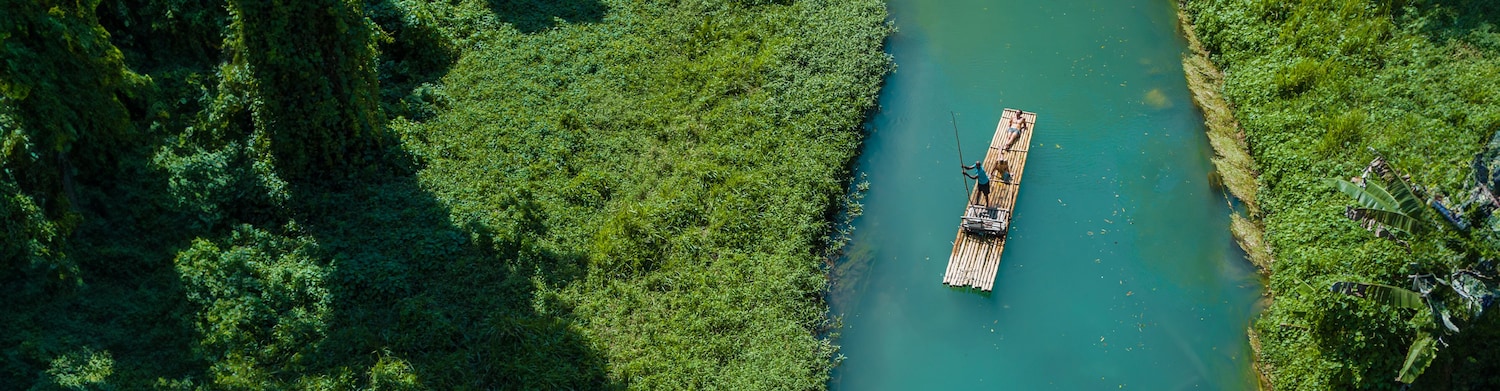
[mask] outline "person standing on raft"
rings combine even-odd
[[[988,197],[990,190],[990,180],[988,175],[982,166],[982,161],[976,161],[972,166],[960,165],[965,170],[963,174],[970,179],[975,179],[977,182],[977,187],[978,193],[982,198],[984,204],[988,205]],[[967,170],[974,170],[976,174],[970,174]]]

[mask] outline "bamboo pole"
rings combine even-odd
[[[956,125],[956,115],[952,110],[950,113],[951,123],[953,127],[956,145],[958,150],[958,158],[959,156],[961,167],[966,162],[962,156],[962,149],[958,129]],[[966,196],[971,193],[967,180],[967,176],[960,177],[963,182]]]

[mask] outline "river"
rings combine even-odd
[[[1200,115],[1192,104],[1179,61],[1186,45],[1176,32],[1175,10],[1169,0],[1061,0],[1055,1],[889,0],[890,14],[898,29],[886,46],[900,68],[887,79],[858,166],[870,184],[846,258],[835,267],[831,309],[843,322],[837,339],[843,358],[830,383],[832,390],[1001,389],[1032,390],[1044,389],[1235,390],[1255,388],[1246,333],[1262,289],[1253,270],[1231,239],[1225,195],[1210,183],[1210,153]],[[1013,225],[992,293],[945,287],[941,282],[965,196],[949,111],[955,112],[965,160],[980,159],[1006,106],[1039,113]]]

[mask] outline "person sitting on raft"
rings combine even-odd
[[[1008,160],[1002,157],[998,161],[997,165],[996,170],[999,174],[999,182],[1006,184],[1012,184],[1012,179],[1011,174],[1009,170],[1009,164]]]
[[[1020,133],[1025,129],[1025,122],[1023,117],[1023,113],[1018,111],[1016,115],[1011,118],[1007,125],[1005,148],[1006,150],[1010,150],[1014,142],[1019,139]]]
[[[981,198],[987,205],[988,196],[990,189],[990,180],[988,175],[983,168],[981,161],[976,161],[972,166],[962,165],[960,166],[965,170],[963,174],[970,179],[975,179],[979,185],[977,185],[978,193],[983,197]],[[976,174],[971,175],[967,171],[970,170],[975,170]]]

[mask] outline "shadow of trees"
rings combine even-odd
[[[80,284],[34,277],[28,280],[0,281],[0,307],[7,308],[0,318],[0,358],[0,389],[26,389],[25,384],[43,381],[39,374],[49,369],[49,361],[81,351],[107,352],[113,357],[115,378],[141,377],[171,379],[191,378],[203,373],[207,366],[195,350],[197,346],[192,318],[194,308],[183,300],[184,289],[173,266],[173,255],[201,231],[186,222],[197,218],[153,195],[167,193],[165,178],[143,169],[150,156],[132,153],[122,157],[117,181],[78,185],[80,224],[65,249],[79,267]]]
[[[54,272],[20,273],[0,278],[0,386],[0,389],[26,389],[26,383],[43,381],[39,374],[49,369],[49,360],[83,351],[107,352],[113,358],[115,372],[124,376],[145,375],[170,379],[189,377],[202,372],[206,366],[194,351],[195,341],[191,316],[193,308],[182,300],[184,289],[173,266],[173,254],[212,225],[193,210],[185,209],[169,197],[171,175],[153,166],[153,153],[164,144],[165,138],[137,137],[134,144],[108,146],[116,151],[108,165],[87,165],[74,167],[69,223],[75,224],[65,242],[50,251],[78,267],[77,273],[60,280]],[[124,101],[134,124],[146,123],[143,98]]]
[[[212,61],[223,11],[187,2],[176,4],[179,17],[159,24],[142,23],[147,14],[164,11],[160,2],[107,1],[96,8],[97,24],[111,32],[105,53],[118,47],[128,68],[149,76],[111,96],[122,105],[127,119],[104,130],[120,132],[120,137],[80,141],[74,151],[75,163],[60,165],[68,204],[66,214],[56,220],[65,238],[47,245],[46,253],[78,268],[61,279],[54,270],[24,270],[14,273],[0,273],[0,348],[0,389],[24,389],[33,382],[46,383],[44,372],[56,365],[48,361],[85,352],[101,352],[111,358],[115,377],[183,378],[202,373],[207,366],[197,353],[191,306],[183,300],[184,289],[173,266],[173,255],[193,239],[211,229],[213,220],[170,198],[172,174],[155,165],[153,157],[168,141],[166,127],[179,129],[193,117],[165,118],[162,111],[197,112],[200,92],[173,76],[196,71],[211,72]],[[58,132],[41,126],[32,132]],[[44,194],[49,189],[26,189]],[[86,75],[71,74],[63,78],[78,78]]]
[[[331,373],[340,368],[374,368],[392,357],[409,364],[419,384],[434,389],[609,389],[604,359],[574,327],[570,309],[537,288],[540,281],[555,286],[583,278],[582,256],[551,251],[535,244],[546,232],[541,209],[524,189],[494,195],[491,224],[453,220],[451,208],[422,186],[416,173],[423,163],[397,145],[386,153],[381,172],[334,182],[291,183],[290,215],[317,244],[317,258],[324,262],[331,299],[325,338],[307,352],[316,357],[313,372]],[[442,110],[441,94],[431,90],[457,60],[457,53],[430,20],[408,13],[388,0],[367,1],[365,11],[389,38],[381,42],[380,67],[382,102],[388,116],[422,121]],[[570,3],[535,2],[521,18],[535,24],[545,15],[587,16],[588,7]]]
[[[491,9],[501,20],[511,24],[523,33],[533,33],[553,27],[558,18],[570,23],[596,23],[602,20],[607,10],[606,6],[597,0],[488,0]]]
[[[1464,329],[1462,333],[1445,337],[1446,351],[1440,351],[1432,366],[1413,385],[1412,389],[1482,390],[1500,388],[1500,374],[1494,370],[1494,360],[1498,358],[1497,341],[1500,341],[1500,320],[1491,314],[1479,318]]]
[[[183,66],[210,66],[218,61],[221,54],[221,45],[224,38],[221,33],[223,25],[228,21],[229,13],[222,0],[181,0],[175,1],[105,0],[96,9],[101,25],[111,34],[111,42],[121,50],[133,69],[144,73],[151,70]]]
[[[577,255],[552,253],[534,245],[534,238],[545,234],[536,207],[524,193],[505,195],[500,213],[513,217],[501,232],[472,222],[461,227],[451,222],[449,209],[420,186],[413,174],[367,179],[335,187],[301,184],[294,212],[317,243],[330,272],[328,280],[333,299],[327,337],[315,350],[322,366],[370,368],[385,354],[409,362],[421,383],[433,388],[524,389],[608,389],[603,357],[573,328],[569,310],[536,289],[533,276],[569,281],[581,278],[580,268],[565,267],[582,261]]]

